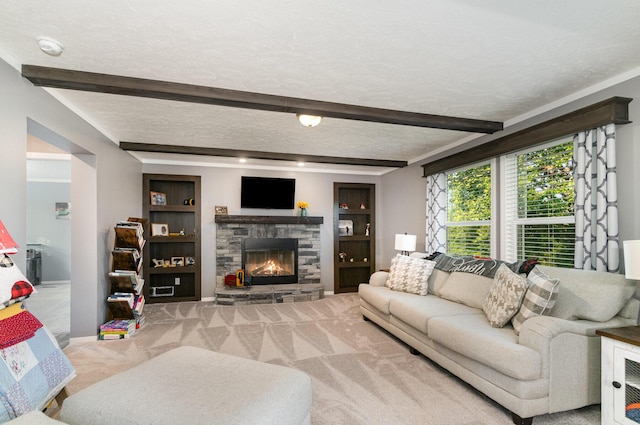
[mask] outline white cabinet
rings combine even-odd
[[[640,326],[602,330],[596,332],[601,335],[602,359],[602,368],[601,375],[602,395],[601,424],[614,424],[635,425],[640,424]]]

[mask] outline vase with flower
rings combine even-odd
[[[299,201],[297,205],[299,209],[299,215],[302,217],[306,217],[307,215],[307,209],[309,206],[309,204],[305,201]]]

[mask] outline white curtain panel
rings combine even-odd
[[[574,268],[602,271],[619,272],[618,202],[617,193],[615,147],[615,124],[611,124],[574,135],[575,187],[575,228],[576,234]]]
[[[447,180],[446,173],[438,173],[427,177],[427,203],[426,238],[425,245],[428,253],[439,252],[446,252],[446,237],[447,231],[446,227],[447,213]]]

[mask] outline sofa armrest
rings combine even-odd
[[[605,322],[597,322],[585,320],[567,320],[549,316],[538,316],[529,319],[524,322],[521,329],[519,339],[519,343],[542,353],[548,350],[548,346],[551,340],[563,334],[573,334],[583,336],[596,336],[595,331],[601,329],[632,325],[634,320],[626,319],[620,316],[616,316],[610,320]]]
[[[382,271],[377,271],[379,272],[375,272],[370,276],[369,283],[372,286],[378,286],[380,287],[385,286],[389,273],[390,272]]]
[[[596,335],[596,330],[631,325],[635,324],[635,320],[617,316],[605,322],[595,322],[588,320],[567,320],[549,316],[537,316],[526,320],[520,329],[519,343],[539,352],[542,360],[543,376],[549,377],[555,375],[555,380],[560,381],[568,375],[569,382],[573,382],[577,370],[587,371],[593,368],[598,371],[600,370],[600,337]]]

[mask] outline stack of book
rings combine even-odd
[[[132,319],[128,320],[124,319],[114,319],[100,326],[99,340],[104,340],[123,339],[130,338],[136,331],[136,320]]]

